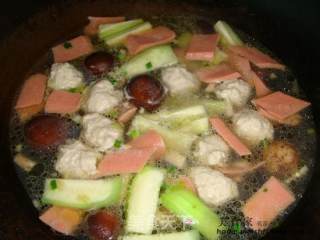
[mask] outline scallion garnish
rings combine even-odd
[[[152,69],[153,66],[151,62],[148,62],[146,65],[147,70],[148,69]]]
[[[116,148],[120,148],[122,145],[122,141],[118,139],[116,140],[115,141],[113,146]]]
[[[65,42],[63,45],[65,49],[67,49],[72,48],[72,44],[69,42]]]
[[[53,190],[57,189],[58,185],[57,187],[57,181],[55,180],[51,180],[50,182],[50,186],[52,190]]]

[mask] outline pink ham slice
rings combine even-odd
[[[233,67],[242,75],[243,79],[247,81],[250,84],[254,86],[256,91],[256,95],[259,97],[264,96],[270,93],[271,93],[271,91],[259,77],[251,68],[249,60],[245,58],[232,53],[230,50],[228,53],[228,58],[229,64]]]
[[[31,76],[25,81],[16,104],[15,109],[19,109],[28,107],[36,105],[40,105],[43,101],[46,85],[47,80],[47,76],[46,76],[42,74],[36,74]]]
[[[263,111],[270,116],[271,116],[279,121],[283,121],[287,118],[297,113],[310,105],[310,103],[296,98],[285,94],[281,92],[278,91],[264,97],[256,99],[252,101],[260,111]]]
[[[168,43],[174,40],[176,36],[175,32],[168,28],[166,27],[160,26],[145,32],[141,34],[133,35],[128,36],[126,40],[125,41],[125,46],[126,46],[128,50],[130,55],[134,55],[146,49],[147,48],[158,45]]]
[[[80,36],[61,44],[54,47],[52,49],[54,57],[54,61],[57,63],[61,63],[76,59],[82,56],[92,53],[94,50],[94,48],[89,38],[85,36]]]
[[[154,158],[156,159],[160,159],[164,156],[166,152],[166,148],[165,143],[163,139],[157,132],[153,130],[149,130],[141,136],[135,139],[134,139],[127,144],[131,146],[134,148],[155,148],[156,150],[156,152],[154,154]]]
[[[104,157],[98,166],[98,177],[107,176],[118,174],[136,173],[143,169],[145,165],[152,157],[157,150],[156,148],[152,148],[148,147],[149,148],[132,148],[123,150],[118,152],[110,153],[104,156]]]
[[[125,17],[120,16],[118,17],[96,17],[88,16],[89,24],[85,26],[84,31],[85,34],[89,36],[92,36],[97,34],[99,29],[99,25],[104,24],[116,23],[121,22],[125,20]]]
[[[247,59],[251,62],[257,66],[261,68],[270,68],[284,70],[285,66],[279,63],[273,59],[269,56],[263,53],[257,49],[253,47],[239,46],[233,46],[228,49],[234,53]]]
[[[65,208],[53,206],[54,207],[51,207],[42,214],[39,218],[40,220],[49,226],[56,231],[62,233],[66,235],[73,235],[74,232],[81,223],[83,219],[83,212],[80,210],[73,209],[69,208]]]
[[[215,131],[226,141],[231,148],[241,156],[251,155],[251,152],[246,145],[243,144],[240,140],[226,125],[221,119],[217,117],[212,117],[214,118],[210,118],[210,122]]]
[[[219,35],[217,34],[196,34],[198,35],[193,35],[189,46],[187,50],[185,58],[189,60],[198,60],[209,61],[213,59],[215,50],[219,39]]]
[[[46,103],[45,108],[45,112],[50,113],[57,113],[62,114],[73,113],[79,110],[80,106],[81,94],[79,93],[71,93],[66,91],[60,90],[54,90],[49,96]]]
[[[246,218],[250,219],[250,226],[254,231],[262,230],[266,229],[277,216],[295,201],[295,196],[288,190],[287,190],[279,180],[272,176],[251,198],[247,200],[242,210],[243,213]]]
[[[203,68],[202,68],[197,71],[196,70],[196,75],[200,81],[210,84],[210,83],[214,83],[226,80],[235,79],[240,78],[241,74],[230,67],[229,65],[225,64],[221,64],[213,67]]]

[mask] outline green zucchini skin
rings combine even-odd
[[[46,179],[45,184],[44,193],[41,200],[43,204],[55,205],[56,206],[67,207],[86,210],[96,209],[105,207],[119,203],[121,196],[122,189],[123,185],[123,181],[121,177],[116,177],[112,178],[95,180],[85,180],[63,179]],[[52,188],[52,181],[55,181],[56,188]]]

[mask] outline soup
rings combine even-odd
[[[273,228],[277,227],[302,196],[313,166],[315,132],[309,104],[304,98],[291,71],[255,40],[223,21],[213,22],[199,18],[186,17],[141,19],[127,20],[123,17],[89,17],[89,23],[80,35],[56,45],[34,66],[19,92],[12,116],[10,131],[13,157],[17,167],[17,172],[39,214],[39,219],[59,234],[71,235],[79,239],[123,239],[127,240],[170,239],[257,239]]]

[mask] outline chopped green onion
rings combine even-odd
[[[167,170],[168,173],[173,174],[177,171],[177,167],[171,165],[171,166],[168,167]]]
[[[113,146],[116,148],[120,148],[122,146],[123,142],[121,140],[117,139],[117,141],[116,139]]]
[[[265,139],[260,142],[260,143],[263,149],[265,149],[269,146],[270,142],[268,139]]]
[[[53,190],[57,189],[58,185],[57,187],[57,181],[55,180],[51,180],[50,183],[50,188]]]
[[[72,48],[72,44],[69,42],[65,42],[63,45],[65,49],[67,49]]]
[[[118,109],[112,109],[112,110],[106,113],[105,116],[106,116],[112,119],[117,119],[119,115],[119,113]]]
[[[152,69],[153,66],[151,62],[147,62],[149,63],[146,63],[146,68],[148,69]]]
[[[133,139],[138,137],[140,134],[140,132],[138,130],[134,129],[132,130],[128,133],[128,136]]]
[[[117,81],[116,79],[111,77],[110,79],[109,79],[112,85],[116,85]]]
[[[81,86],[74,88],[69,89],[69,92],[76,93],[82,93],[84,91],[85,87],[85,85],[81,85]]]
[[[126,57],[126,51],[124,49],[120,49],[117,54],[118,55],[116,55],[118,60],[120,61],[124,61]]]

